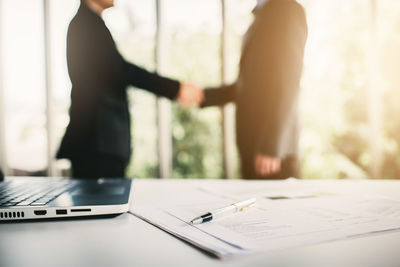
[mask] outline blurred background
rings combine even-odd
[[[299,0],[306,10],[309,29],[301,88],[301,122],[302,128],[300,140],[301,179],[389,179],[400,178],[400,104],[400,20],[400,0]],[[55,160],[54,156],[69,120],[68,113],[71,86],[67,72],[65,48],[67,28],[79,5],[79,0],[0,0],[0,164],[7,175],[34,175],[69,176],[69,162]],[[136,64],[174,78],[192,81],[202,86],[211,86],[234,81],[237,76],[242,37],[253,18],[251,13],[256,0],[116,0],[116,6],[105,12],[104,18],[114,37],[122,54]],[[148,178],[155,177],[192,178],[238,178],[240,168],[235,145],[234,126],[234,107],[182,110],[176,105],[139,89],[133,88],[129,90],[132,118],[133,156],[126,174],[130,177]]]

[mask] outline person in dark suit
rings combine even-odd
[[[66,158],[71,160],[73,176],[83,178],[114,177],[124,177],[126,167],[130,159],[131,149],[130,117],[126,87],[130,85],[145,89],[157,95],[178,100],[187,104],[194,101],[198,101],[202,96],[202,92],[193,85],[183,83],[157,75],[126,61],[117,50],[115,43],[101,16],[102,11],[114,5],[112,0],[82,0],[79,9],[70,23],[67,36],[67,59],[69,75],[72,83],[70,114],[70,121],[57,154],[57,158]]]
[[[217,88],[208,88],[205,92],[205,97],[202,106],[222,105],[233,101],[236,105],[236,121],[237,143],[240,155],[243,178],[254,179],[254,178],[277,179],[291,177],[298,177],[297,156],[298,132],[298,114],[297,107],[300,79],[302,71],[304,49],[307,36],[307,27],[305,13],[301,5],[294,0],[265,0],[259,2],[254,11],[255,18],[244,38],[238,78],[235,83]]]

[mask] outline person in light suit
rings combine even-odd
[[[205,90],[205,96],[202,106],[223,105],[233,101],[236,105],[236,123],[237,143],[240,155],[243,178],[252,179],[278,179],[290,177],[299,177],[298,169],[297,150],[299,133],[298,118],[298,99],[304,52],[307,35],[307,26],[305,13],[301,5],[294,0],[260,0],[254,11],[255,17],[244,38],[240,64],[240,70],[236,82],[216,88],[209,88]]]

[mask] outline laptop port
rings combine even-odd
[[[38,216],[42,215],[46,215],[47,213],[47,211],[45,210],[34,210],[34,214],[36,215],[40,215]]]
[[[65,209],[58,209],[57,211],[56,209],[56,214],[59,215],[66,215],[67,214],[67,210]]]
[[[71,212],[91,212],[91,209],[71,209]]]

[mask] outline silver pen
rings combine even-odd
[[[256,198],[252,198],[243,201],[237,202],[225,207],[214,210],[197,217],[190,221],[191,224],[200,224],[206,222],[208,222],[214,219],[230,213],[235,213],[247,208],[254,206],[256,202]]]

